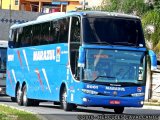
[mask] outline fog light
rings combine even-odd
[[[83,98],[84,103],[85,102],[90,101],[86,98]]]
[[[143,105],[144,103],[144,101],[141,101],[140,104]]]

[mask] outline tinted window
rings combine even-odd
[[[19,34],[19,38],[21,48],[22,47],[26,47],[31,45],[32,41],[32,26],[26,26],[28,27],[24,27],[21,34],[20,32]],[[21,29],[22,29],[22,28],[21,27]]]
[[[70,45],[70,61],[72,73],[75,78],[75,79],[79,80],[79,67],[77,67],[78,63],[77,64],[79,52],[78,49],[79,51],[79,46],[81,45],[80,42],[80,17],[76,16],[78,17],[72,17],[71,24],[71,30]]]
[[[36,24],[32,26],[33,35],[32,46],[36,46],[40,44],[41,34],[41,25],[40,24]]]
[[[142,31],[141,27],[141,23],[139,20],[133,19],[107,18],[85,18],[83,21],[84,30],[83,28],[84,34],[84,42],[86,43],[93,44],[91,43],[104,44],[121,45],[128,45],[135,46],[145,45]]]
[[[80,42],[80,21],[79,17],[73,17],[72,20],[71,33],[71,42]]]
[[[62,43],[67,43],[68,42],[68,38],[69,26],[69,18],[63,18],[65,19],[60,19],[59,22],[59,28],[60,26],[59,31],[60,29],[59,34],[59,42]]]
[[[52,21],[51,26],[51,31],[50,35],[52,38],[54,43],[67,43],[68,42],[68,38],[69,26],[69,18],[65,18],[61,19]]]
[[[0,70],[2,73],[5,69],[6,71],[6,61],[7,53],[7,49],[5,48],[0,48]]]
[[[56,20],[49,22],[42,23],[38,24],[35,24],[21,28],[16,28],[18,29],[13,30],[12,34],[12,38],[13,44],[15,48],[21,47],[34,46],[50,44],[59,43],[66,43],[68,42],[69,24],[69,18],[65,18],[57,20]]]

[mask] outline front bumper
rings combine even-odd
[[[141,107],[143,106],[144,96],[142,97],[121,97],[107,96],[91,95],[88,94],[88,95],[79,96],[80,98],[76,100],[76,103],[83,106],[90,106],[105,107],[105,106],[108,107],[115,107],[113,106],[119,107],[117,106],[121,107],[119,106],[124,107]]]

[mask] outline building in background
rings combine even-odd
[[[86,0],[84,1],[88,2],[88,6],[92,8],[92,7],[96,7],[101,6],[101,5],[103,1],[104,0]]]
[[[19,0],[0,0],[1,2],[0,1],[1,5],[1,9],[6,9],[19,10]]]
[[[64,12],[74,10],[76,10],[76,7],[80,5],[80,4],[79,0],[0,0],[0,9],[4,9],[19,10],[29,11],[36,12],[50,13],[53,12]]]
[[[81,10],[86,9],[87,10],[94,9],[101,6],[102,4],[103,6],[103,1],[105,0],[79,0],[80,5],[76,7],[78,8],[77,9]],[[84,7],[84,5],[85,5],[85,6]]]

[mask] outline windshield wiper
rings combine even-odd
[[[117,77],[107,76],[98,76],[92,81],[90,82],[93,83],[94,82],[101,77],[104,78],[113,78],[111,79],[115,78],[114,79]]]
[[[117,83],[123,86],[127,86],[125,85],[130,86],[142,86],[142,83],[129,82],[119,82]]]
[[[126,42],[114,42],[114,45],[118,44],[119,45],[133,46],[138,47],[137,45],[132,43]]]
[[[89,44],[95,44],[108,45],[113,45],[107,42],[92,42]]]

